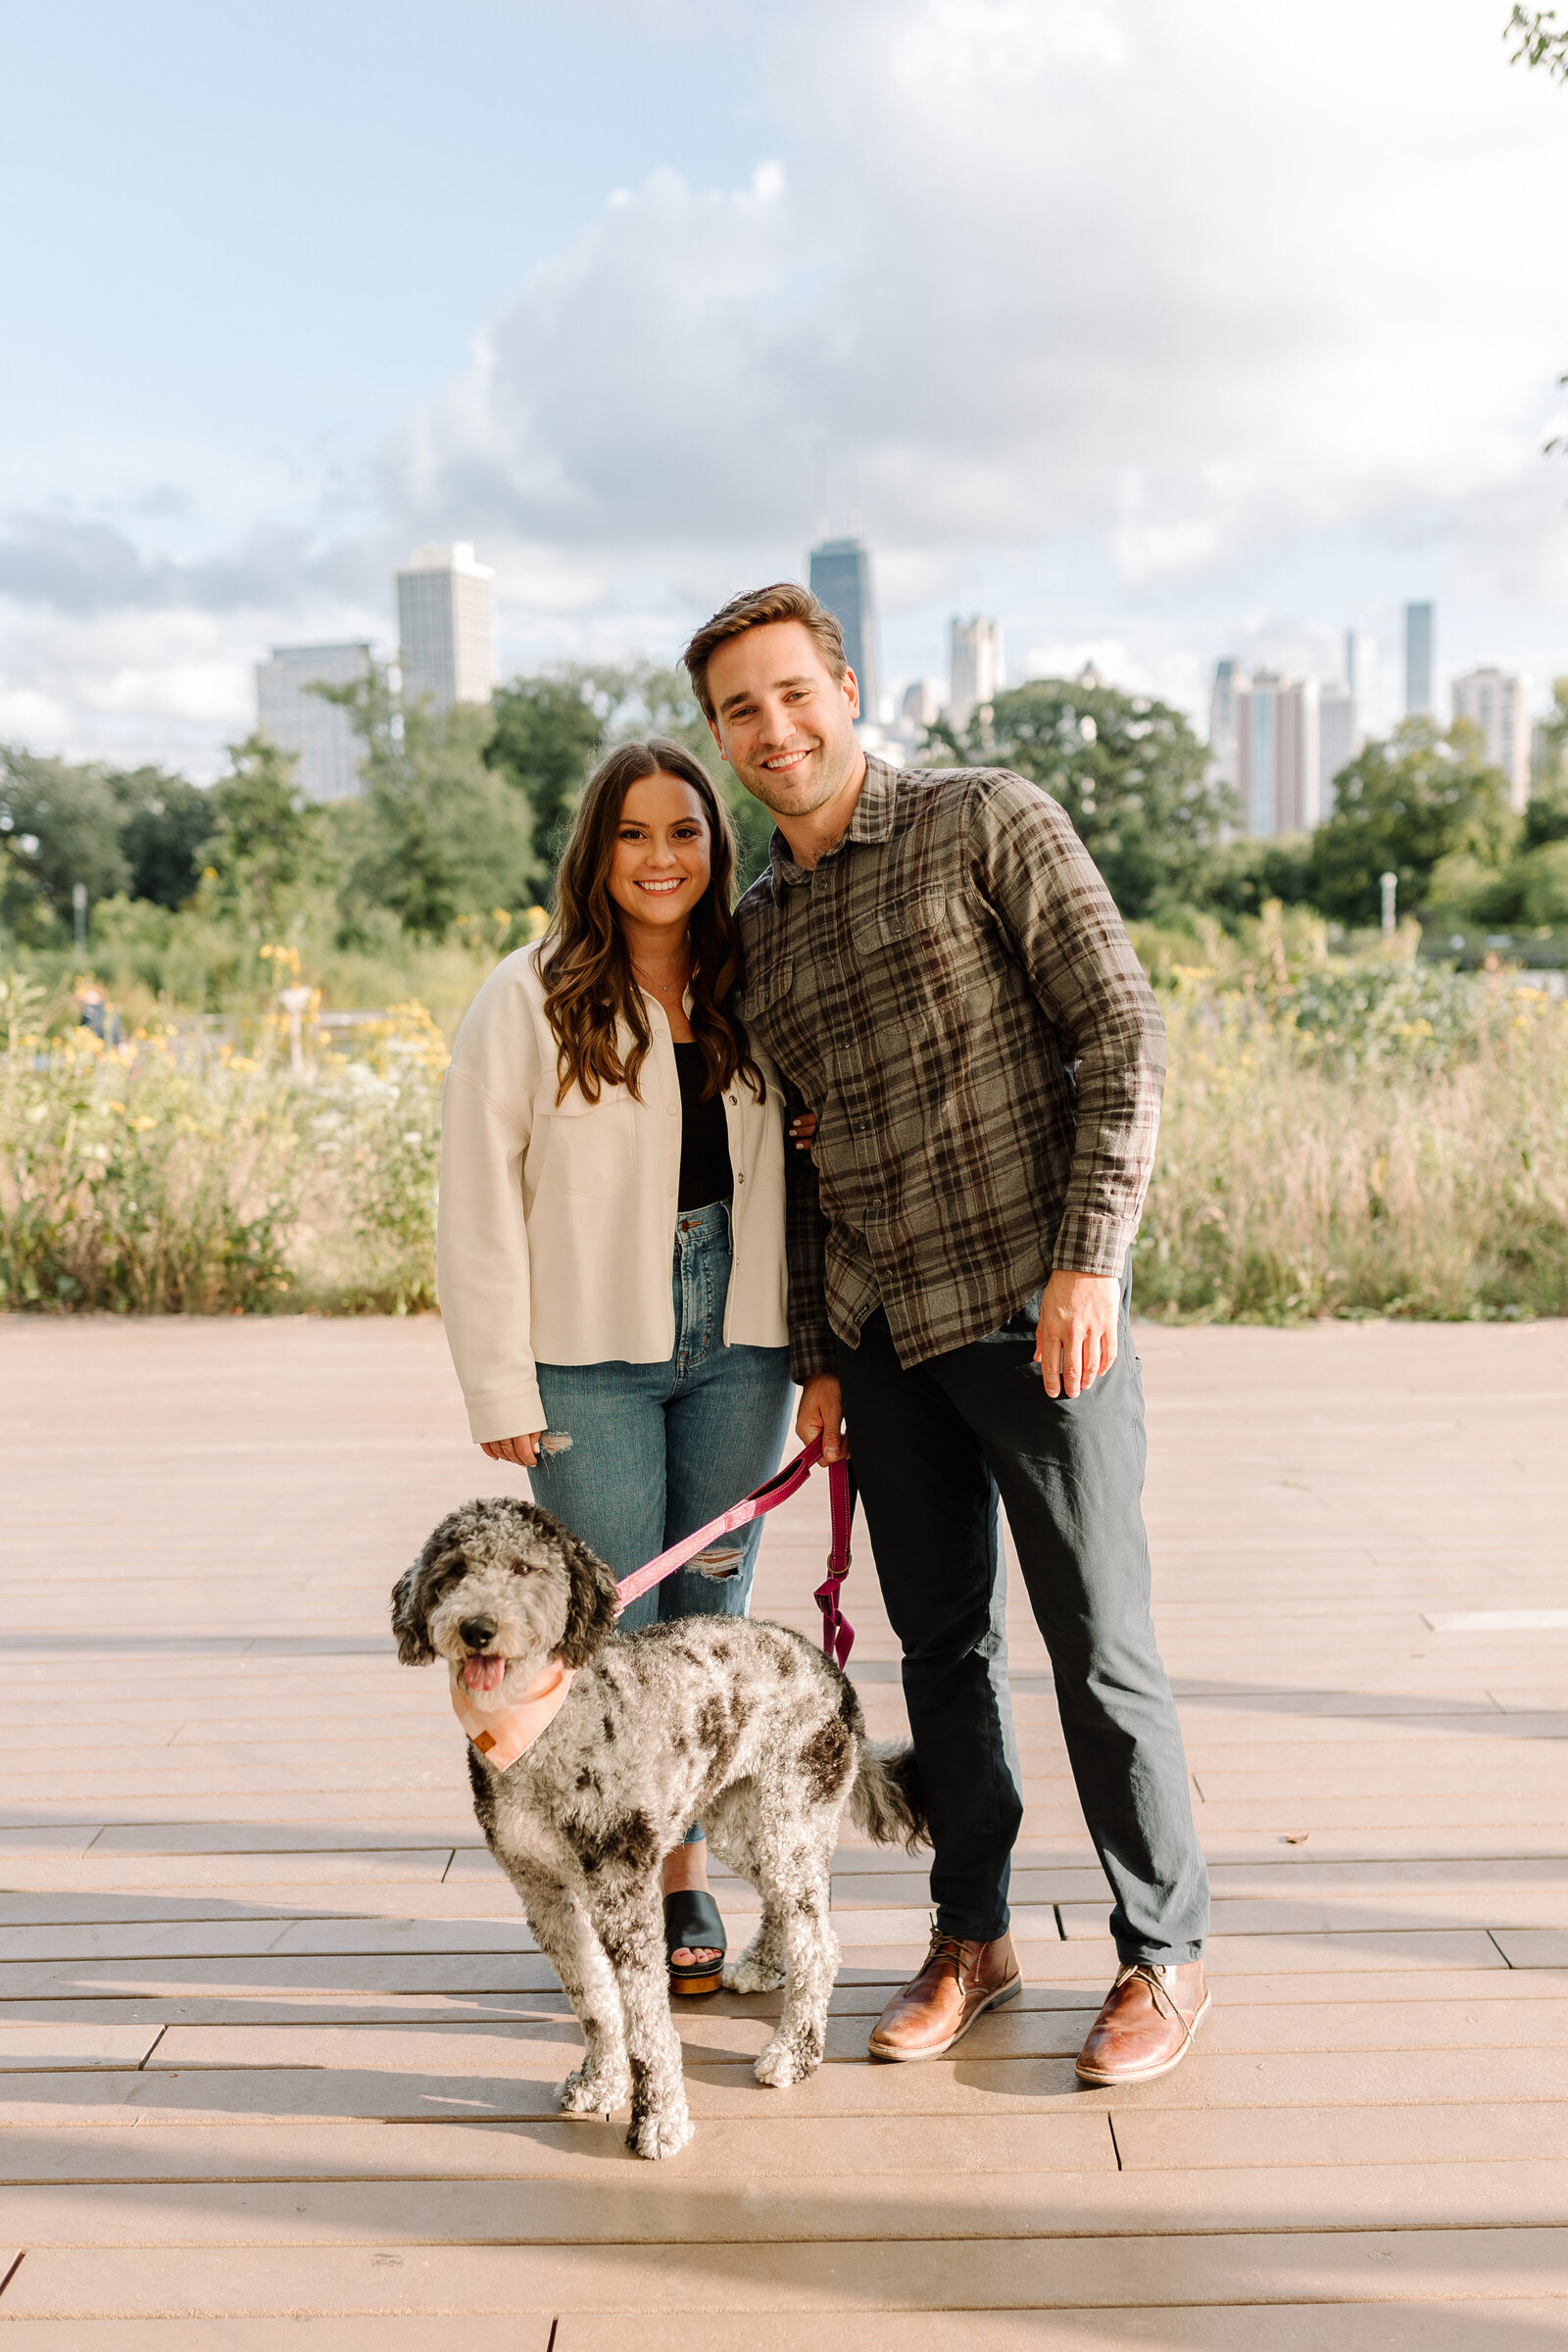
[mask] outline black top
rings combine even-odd
[[[722,1093],[701,1102],[707,1071],[700,1047],[695,1042],[674,1044],[682,1105],[682,1139],[677,1208],[686,1210],[732,1199],[733,1179]]]

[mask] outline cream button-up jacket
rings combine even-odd
[[[558,1104],[557,1045],[545,1015],[537,946],[503,959],[485,982],[460,1027],[445,1086],[438,1227],[438,1284],[444,1325],[476,1444],[529,1434],[547,1427],[535,1363],[665,1362],[675,1350],[672,1270],[682,1129],[679,1080],[667,1016],[652,996],[645,997],[654,1043],[640,1074],[640,1100],[623,1087],[606,1089],[592,1105],[574,1085]],[[722,1329],[725,1344],[777,1347],[787,1345],[782,1092],[774,1066],[757,1055],[767,1086],[764,1102],[737,1079],[723,1097],[734,1184],[732,1271]]]

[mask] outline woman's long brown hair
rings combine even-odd
[[[725,1009],[742,974],[741,948],[730,906],[736,858],[733,823],[710,779],[692,754],[674,740],[655,738],[621,744],[603,760],[584,789],[557,875],[556,904],[539,967],[546,986],[545,1010],[558,1044],[558,1102],[574,1081],[588,1102],[598,1103],[603,1087],[623,1084],[638,1097],[639,1073],[654,1043],[642,992],[635,983],[628,949],[608,885],[614,844],[627,792],[639,780],[662,772],[687,783],[703,803],[710,833],[711,879],[689,918],[692,951],[690,1025],[707,1066],[703,1100],[710,1099],[740,1076],[760,1100],[766,1090],[739,1022]],[[633,1041],[622,1058],[618,1041],[619,1023],[624,1021]]]

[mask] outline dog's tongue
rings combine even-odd
[[[465,1660],[463,1671],[464,1682],[470,1690],[492,1690],[499,1687],[506,1669],[506,1659],[501,1656],[470,1657]]]

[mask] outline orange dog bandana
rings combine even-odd
[[[496,1771],[504,1771],[523,1753],[551,1723],[568,1694],[576,1672],[556,1660],[507,1710],[496,1713],[477,1710],[457,1679],[450,1680],[453,1708],[474,1747]]]

